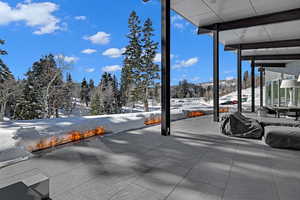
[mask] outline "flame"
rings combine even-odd
[[[229,108],[227,106],[226,108],[222,108],[218,111],[221,113],[229,112]]]
[[[151,125],[160,124],[161,122],[161,117],[152,117],[154,118],[146,119],[144,123],[146,125]]]
[[[92,137],[98,135],[103,135],[105,134],[105,130],[104,127],[96,127],[95,129],[86,131],[84,132],[76,131],[72,131],[60,137],[54,136],[50,138],[44,139],[39,140],[37,144],[33,146],[29,146],[28,145],[27,150],[31,152],[49,148],[64,144],[71,142],[78,141],[83,139]]]
[[[56,146],[59,142],[59,139],[55,136],[54,136],[50,139],[49,144],[49,146],[52,147]]]
[[[188,112],[187,115],[188,118],[197,117],[206,115],[202,112],[198,111],[190,111],[192,112]]]
[[[103,127],[96,127],[95,132],[96,135],[104,135],[105,131]]]

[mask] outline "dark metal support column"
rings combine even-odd
[[[251,112],[255,112],[255,61],[253,58],[251,61]]]
[[[161,66],[162,64],[161,75],[161,135],[166,136],[170,135],[170,0],[161,0],[161,16],[162,30],[161,34],[162,38],[161,39],[162,59]]]
[[[263,107],[263,91],[264,77],[263,78],[264,74],[264,69],[263,68],[259,68],[260,76],[260,107]]]
[[[238,108],[238,112],[242,112],[242,66],[241,53],[241,49],[239,49],[241,48],[237,49],[237,94]]]
[[[214,105],[213,109],[214,117],[214,121],[217,122],[219,121],[219,32],[217,28],[216,31],[213,31],[213,105]]]

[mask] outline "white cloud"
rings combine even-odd
[[[81,51],[81,53],[88,54],[92,54],[97,52],[97,50],[93,49],[85,49]]]
[[[120,65],[113,65],[111,66],[106,66],[102,68],[102,71],[105,72],[113,72],[118,71],[122,69]]]
[[[191,30],[192,34],[197,35],[198,33],[198,28],[194,28]]]
[[[65,62],[69,63],[73,63],[79,60],[79,58],[71,56],[65,56],[64,58]]]
[[[74,19],[78,20],[82,20],[82,21],[87,19],[87,17],[85,16],[75,16]]]
[[[153,62],[158,63],[162,62],[161,61],[161,53],[157,53],[154,58],[153,61]],[[173,59],[175,56],[176,55],[171,54],[170,58]]]
[[[53,13],[59,9],[59,7],[57,4],[49,2],[35,3],[31,3],[33,2],[27,0],[23,3],[17,4],[15,8],[12,7],[8,4],[0,0],[0,25],[6,25],[15,22],[24,21],[27,26],[36,28],[37,30],[34,31],[34,34],[40,35],[45,34],[49,34],[59,30],[64,29],[60,25],[60,19],[54,16]]]
[[[179,15],[177,14],[173,15],[171,18],[171,22],[174,23],[176,21],[180,21],[184,19]]]
[[[235,78],[232,76],[228,76],[230,77],[226,77],[226,80],[233,80]]]
[[[97,32],[95,35],[87,36],[84,37],[85,40],[88,40],[95,44],[97,44],[104,45],[109,43],[110,41],[110,34],[103,32]]]
[[[87,68],[86,67],[85,72],[91,73],[95,71],[95,68]]]
[[[196,82],[201,80],[201,78],[199,77],[193,77],[191,80],[191,81]]]
[[[70,56],[65,56],[61,54],[56,56],[55,55],[56,59],[62,59],[67,63],[74,63],[78,61],[80,59],[78,57]]]
[[[123,53],[124,53],[126,49],[124,48],[120,49],[116,48],[112,48],[105,50],[102,54],[103,56],[107,56],[112,58],[116,58],[121,57]]]
[[[178,61],[173,67],[173,69],[177,69],[185,67],[189,67],[196,64],[197,62],[198,64],[198,58],[196,57],[192,58],[191,58],[187,60]]]
[[[174,27],[180,29],[184,29],[185,27],[186,26],[182,23],[174,23]]]
[[[225,69],[224,74],[230,74],[234,72],[231,70],[226,70]]]
[[[188,23],[184,22],[183,16],[182,18],[180,15],[176,14],[177,15],[173,15],[171,18],[171,22],[172,24],[175,28],[183,30],[187,25],[188,27]]]

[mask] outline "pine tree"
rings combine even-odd
[[[118,89],[118,83],[116,77],[111,75],[110,73],[105,72],[102,76],[98,88],[95,88],[95,90],[94,94],[92,98],[91,109],[91,113],[95,115],[104,114],[111,114],[120,113],[121,109],[120,100],[120,93]]]
[[[66,77],[66,82],[64,83],[63,92],[63,107],[64,111],[68,114],[71,114],[74,106],[73,105],[73,98],[74,84],[72,78],[71,73],[67,73]]]
[[[7,66],[2,60],[0,57],[0,121],[2,121],[3,120],[5,116],[13,114],[12,113],[13,108],[15,105],[15,99],[17,94],[19,90],[18,88],[18,84],[15,80],[13,75]],[[0,49],[0,55],[5,55],[8,53],[4,50]],[[0,44],[4,44],[4,40],[0,40]]]
[[[90,99],[89,94],[89,87],[85,78],[84,78],[81,84],[80,98],[86,105],[87,107],[89,104]]]
[[[34,63],[31,69],[26,73],[27,79],[24,84],[23,95],[21,102],[20,101],[16,113],[16,118],[21,119],[49,118],[54,115],[58,118],[58,109],[62,108],[63,102],[60,100],[63,98],[63,94],[62,89],[63,83],[61,70],[57,67],[56,63],[52,54],[43,57],[38,61]]]
[[[159,103],[160,101],[160,97],[161,99],[160,95],[161,97],[160,92],[160,84],[158,83],[155,84],[154,93],[154,97],[156,101],[156,103]]]
[[[123,105],[125,105],[129,102],[133,102],[133,108],[136,101],[142,100],[146,112],[149,111],[148,99],[149,97],[149,89],[155,87],[155,80],[159,79],[159,66],[154,63],[153,61],[155,57],[157,48],[158,48],[158,44],[151,39],[154,35],[154,31],[151,19],[147,19],[142,27],[141,27],[139,18],[135,12],[133,11],[130,16],[128,21],[129,27],[129,33],[127,36],[129,40],[129,44],[126,48],[124,61],[124,65],[122,70],[121,79],[121,100]]]
[[[121,103],[121,97],[119,87],[118,81],[116,76],[114,74],[113,78],[113,82],[112,84],[113,88],[114,102],[113,109],[114,107],[114,113],[120,113],[121,111],[122,104]]]
[[[243,87],[244,89],[248,88],[250,82],[249,75],[248,71],[246,71],[244,72],[243,81]]]
[[[88,99],[89,97],[89,102],[90,102],[94,94],[95,90],[94,80],[92,79],[89,80],[88,88],[89,86],[89,89],[88,92],[89,90],[88,97],[89,95]]]
[[[3,83],[3,81],[8,80],[14,79],[14,77],[11,72],[7,66],[2,60],[0,57],[0,83]],[[8,53],[4,50],[0,49],[0,55],[5,55]],[[3,45],[5,42],[4,41],[0,39],[0,45]]]
[[[121,98],[124,106],[130,101],[136,102],[139,98],[140,92],[137,84],[140,80],[140,73],[139,73],[142,63],[141,57],[143,49],[142,48],[141,36],[142,28],[140,24],[140,20],[135,11],[131,12],[128,22],[129,33],[126,37],[129,39],[129,43],[126,47],[124,54],[124,60],[123,64],[124,64],[122,71],[121,80],[122,87],[121,88]]]
[[[22,96],[18,99],[17,100],[17,104],[14,115],[14,119],[21,120],[39,119],[43,118],[43,108],[41,100],[36,94],[37,94],[33,87],[32,82],[27,80],[26,81],[26,82],[22,92]]]
[[[122,106],[126,106],[128,104],[130,92],[130,86],[132,83],[131,79],[130,78],[130,69],[129,65],[125,65],[122,69],[121,74],[121,80],[120,97],[120,102]]]
[[[113,80],[110,73],[105,72],[102,76],[102,77],[99,88],[100,88],[101,96],[101,109],[103,114],[112,114],[113,112],[114,95],[113,92]]]
[[[94,84],[94,80],[92,79],[90,79],[89,82],[89,87],[92,91],[95,87]]]
[[[96,93],[92,96],[91,105],[91,114],[94,115],[101,115],[102,113],[101,104],[101,100],[99,92],[94,92]]]
[[[67,73],[66,78],[67,76],[66,80],[67,82],[72,83],[73,81],[71,74],[72,73]]]
[[[156,50],[158,49],[158,43],[154,42],[151,38],[155,35],[153,33],[154,31],[151,19],[148,18],[145,22],[144,24],[143,31],[143,40],[142,38],[143,46],[142,65],[140,69],[138,69],[139,71],[140,76],[140,80],[138,83],[140,84],[139,88],[141,88],[141,92],[145,111],[148,112],[149,110],[148,102],[149,94],[149,89],[150,87],[154,87],[155,83],[155,79],[156,80],[160,78],[159,73],[159,66],[153,62],[154,59],[156,54]]]

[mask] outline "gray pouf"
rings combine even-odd
[[[266,126],[268,127],[265,127],[265,143],[274,148],[276,148],[295,149],[300,150],[300,128],[294,127],[271,126]]]

